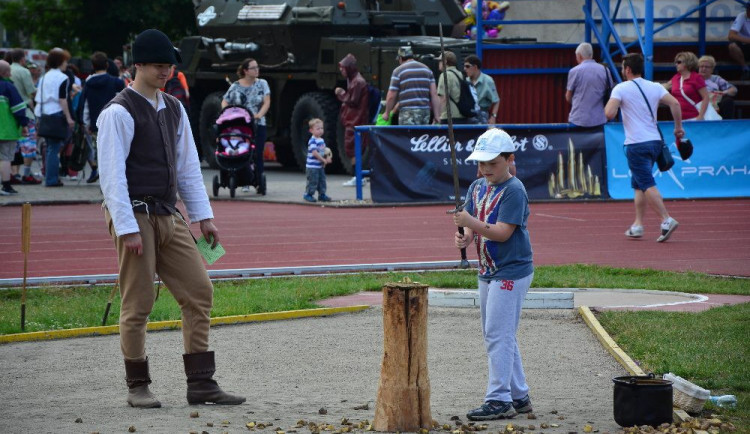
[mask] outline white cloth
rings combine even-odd
[[[657,113],[659,102],[668,92],[662,85],[640,78],[620,83],[613,88],[611,98],[619,100],[625,134],[625,145],[656,140],[662,140],[656,125]],[[638,83],[643,92],[648,99],[651,109],[650,114],[646,101],[634,82]]]
[[[126,162],[134,135],[134,121],[131,115],[122,105],[113,104],[101,112],[97,122],[98,131],[98,158],[101,187],[106,205],[112,217],[116,236],[139,232],[139,227],[133,214],[125,172]],[[179,105],[181,112],[181,119],[178,126],[175,161],[177,176],[177,188],[180,198],[185,205],[190,221],[195,222],[214,217],[208,198],[200,169],[200,165],[188,118],[183,106]],[[161,92],[158,92],[158,105],[154,108],[158,111],[166,108]],[[127,91],[131,91],[143,98],[147,98],[128,86]]]
[[[35,96],[35,101],[36,105],[34,111],[36,116],[39,117],[43,114],[51,114],[61,112],[63,107],[60,104],[60,87],[69,77],[58,69],[53,69],[45,73],[40,80],[39,87]],[[43,104],[44,113],[42,113],[42,102]],[[43,96],[44,101],[41,100]]]
[[[730,29],[735,31],[739,33],[739,34],[743,36],[750,37],[750,20],[748,20],[747,13],[743,12],[738,15],[731,26]]]
[[[515,280],[494,280],[490,282],[479,280],[480,309],[483,335],[488,358],[489,375],[485,401],[498,401],[507,402],[524,398],[528,394],[529,390],[526,380],[516,336],[520,320],[523,302],[533,279],[533,273],[523,278]]]

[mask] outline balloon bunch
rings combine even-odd
[[[496,21],[503,20],[506,12],[510,5],[509,1],[482,1],[482,20],[491,20]],[[462,5],[467,16],[464,20],[466,27],[466,33],[465,37],[472,40],[476,39],[476,14],[477,4],[476,0],[466,0]],[[496,38],[502,29],[502,25],[491,26],[485,25],[483,28],[483,38]]]

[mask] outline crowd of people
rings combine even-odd
[[[2,169],[3,187],[0,191],[1,195],[14,195],[19,193],[12,185],[21,184],[43,184],[48,187],[63,187],[62,178],[78,182],[81,175],[68,162],[76,140],[80,141],[79,145],[90,168],[87,183],[95,183],[99,178],[96,149],[97,129],[96,120],[103,107],[119,92],[133,81],[134,66],[124,65],[122,57],[109,58],[106,53],[97,50],[89,58],[92,71],[86,76],[71,62],[71,54],[61,47],[50,50],[43,66],[29,60],[24,49],[17,48],[7,51],[3,61],[10,68],[3,68],[3,79],[13,87],[13,91],[19,95],[24,105],[24,119],[4,118],[2,126],[6,132],[0,135],[0,141],[16,143],[12,146],[8,143],[4,143],[0,161],[0,167],[10,166],[9,170]],[[183,73],[172,70],[167,85],[173,80],[186,96],[180,100],[186,108],[189,90]],[[41,173],[32,173],[32,164],[36,158],[41,160]],[[47,123],[38,130],[43,118]]]

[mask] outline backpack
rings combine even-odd
[[[176,73],[174,76],[165,83],[164,92],[173,96],[179,100],[187,111],[188,107],[188,101],[187,94],[181,84]]]
[[[71,144],[69,149],[70,153],[67,157],[66,162],[66,167],[70,170],[77,172],[82,170],[85,166],[88,160],[89,154],[89,144],[87,140],[89,139],[84,131],[84,126],[79,123],[75,125],[71,141]]]
[[[368,84],[367,87],[369,107],[369,121],[375,122],[376,118],[379,114],[381,106],[381,91],[377,87]]]
[[[459,74],[454,71],[450,71],[454,73],[459,81],[460,93],[459,99],[457,102],[448,96],[452,102],[456,105],[461,115],[465,118],[471,118],[477,116],[475,109],[477,103],[475,95],[476,91],[473,91],[470,83],[462,78]]]

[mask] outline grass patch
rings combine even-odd
[[[735,410],[720,409],[721,413],[727,416],[743,432],[750,432],[750,346],[747,339],[750,334],[750,303],[719,307],[698,313],[642,311],[635,312],[609,311],[597,314],[602,325],[625,352],[640,364],[644,371],[659,374],[671,372],[710,390],[712,395],[735,394],[739,403]]]
[[[476,271],[470,270],[437,272],[405,272],[374,274],[368,273],[319,277],[298,277],[219,281],[215,282],[213,317],[314,308],[318,300],[330,297],[355,293],[362,290],[379,291],[384,283],[408,277],[434,287],[451,288],[476,288]],[[696,293],[745,294],[750,296],[750,280],[716,277],[703,274],[605,267],[589,265],[566,265],[562,266],[543,266],[536,269],[533,287],[574,288],[578,287],[650,289]],[[50,287],[34,288],[27,291],[26,331],[56,330],[100,325],[105,305],[112,286]],[[0,334],[20,333],[20,289],[0,290]],[[150,317],[151,321],[173,320],[181,318],[179,308],[169,292],[162,286],[159,298]],[[119,295],[113,302],[108,324],[115,324],[119,315]]]

